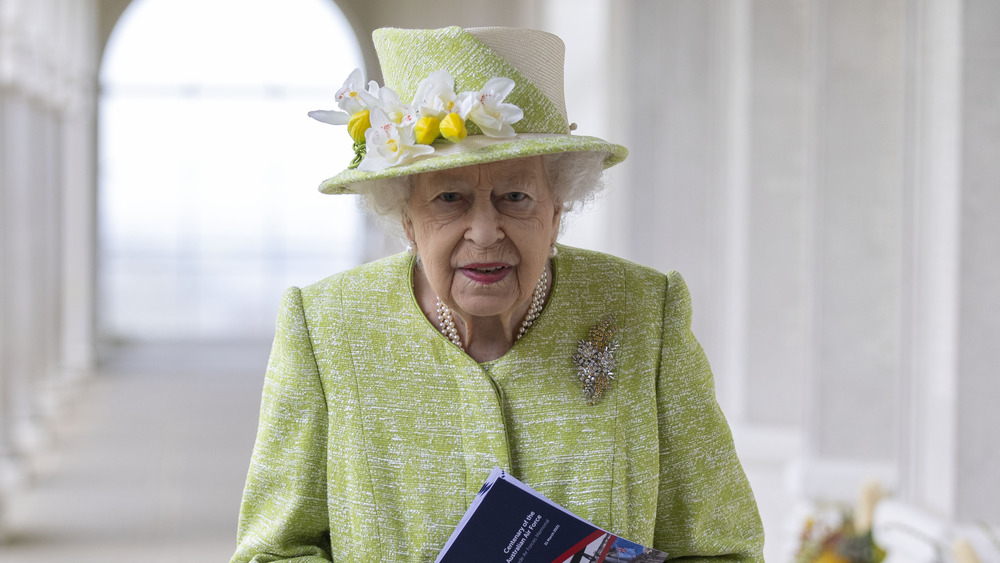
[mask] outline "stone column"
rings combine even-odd
[[[14,245],[17,235],[13,227],[18,211],[15,206],[13,169],[15,156],[9,132],[12,126],[13,98],[17,95],[18,57],[20,48],[16,6],[11,0],[1,0],[0,5],[0,496],[19,481],[20,465],[16,452],[14,429],[16,419],[13,412],[17,397],[15,390],[14,336],[16,332],[16,325],[13,321],[13,279],[15,275]]]
[[[809,53],[812,42],[812,11],[806,1],[762,0],[751,3],[749,48],[750,88],[748,93],[749,149],[746,171],[748,186],[744,251],[745,275],[739,280],[748,296],[742,338],[745,343],[744,377],[742,398],[748,424],[786,431],[803,423],[802,401],[809,362],[809,287],[812,250],[810,187],[815,180],[813,172],[814,94],[811,89],[812,68]]]
[[[50,397],[50,386],[58,348],[59,274],[60,217],[58,211],[58,185],[60,174],[58,131],[58,100],[54,86],[56,68],[51,47],[46,41],[49,34],[57,34],[55,2],[12,2],[4,12],[13,34],[8,40],[11,50],[8,67],[3,130],[5,151],[4,184],[6,211],[4,230],[8,273],[4,292],[7,352],[6,357],[7,408],[5,412],[7,431],[23,469],[30,470],[32,455],[48,441],[45,406]]]
[[[67,40],[63,47],[65,102],[63,117],[61,171],[61,212],[62,222],[61,259],[61,303],[60,332],[63,336],[59,354],[61,366],[72,381],[90,374],[96,364],[96,327],[97,199],[96,179],[97,149],[96,117],[97,113],[97,74],[99,50],[97,46],[97,6],[93,0],[77,0],[66,5]]]
[[[2,506],[4,493],[12,486],[16,465],[12,449],[10,408],[11,403],[9,353],[9,311],[8,300],[9,290],[7,281],[11,273],[8,248],[11,239],[5,226],[9,223],[10,208],[8,203],[7,158],[7,148],[5,130],[7,126],[7,101],[11,87],[10,68],[11,45],[9,40],[12,26],[8,20],[6,0],[0,0],[0,518],[2,518]]]
[[[1000,41],[995,34],[1000,24],[1000,5],[988,0],[958,0],[950,2],[920,2],[916,22],[921,34],[915,81],[920,98],[915,110],[921,127],[914,149],[915,193],[912,202],[912,278],[908,380],[902,389],[902,403],[907,409],[909,427],[900,462],[905,469],[902,493],[915,504],[959,523],[985,522],[1000,527],[1000,492],[995,475],[1000,474],[1000,445],[991,432],[1000,426],[1000,411],[995,407],[1000,389],[995,367],[1000,363],[1000,264],[1000,231],[996,218],[1000,212],[1000,107]]]
[[[48,442],[52,418],[60,409],[60,399],[69,396],[64,358],[78,371],[93,364],[93,329],[96,153],[95,109],[96,67],[96,6],[93,0],[29,2],[22,0],[0,0],[0,171],[0,343],[0,489],[14,485],[32,465],[33,454]]]
[[[27,162],[32,136],[28,105],[22,93],[16,90],[9,93],[5,102],[4,144],[6,149],[6,165],[4,170],[6,214],[4,225],[4,238],[6,242],[7,271],[5,294],[7,408],[4,413],[11,448],[20,455],[23,451],[22,431],[29,417],[35,397],[32,392],[32,342],[37,321],[33,316],[36,289],[31,288],[31,279],[37,279],[37,258],[33,260],[32,238],[37,232],[30,226],[36,218],[27,178]]]
[[[992,434],[1000,427],[1000,411],[997,407],[1000,385],[997,369],[1000,362],[1000,228],[997,221],[1000,216],[1000,81],[1000,4],[987,0],[965,0],[963,13],[962,148],[961,241],[958,352],[958,429],[956,492],[956,515],[966,521],[984,520],[1000,525],[1000,490],[996,479],[1000,472],[1000,444]]]
[[[38,318],[35,335],[37,346],[35,350],[37,365],[32,376],[36,382],[34,391],[37,396],[39,424],[41,428],[40,438],[47,441],[52,419],[57,414],[63,381],[59,367],[62,336],[60,321],[63,302],[60,292],[62,275],[61,254],[63,227],[61,186],[63,178],[62,108],[56,105],[61,101],[50,94],[34,104],[35,126],[39,131],[36,147],[39,153],[35,169],[31,171],[31,181],[37,191],[36,211],[38,219],[35,249],[37,255],[39,275],[33,282],[37,285],[36,312]]]
[[[784,448],[795,442],[803,416],[804,374],[809,366],[812,234],[813,129],[810,51],[814,25],[808,2],[782,0],[705,2],[679,0],[616,3],[612,12],[618,68],[614,81],[627,98],[609,109],[620,109],[615,127],[632,152],[605,201],[621,232],[609,232],[614,252],[662,270],[677,269],[684,275],[694,298],[695,331],[713,363],[720,400],[733,425],[766,429],[768,441],[778,438]]]
[[[806,408],[807,453],[799,486],[807,497],[852,500],[860,484],[873,477],[893,485],[899,428],[896,389],[900,373],[904,178],[906,6],[904,0],[889,0],[882,2],[820,0],[813,3],[811,61],[815,91],[810,111],[815,118],[812,171],[815,180],[807,196],[810,209],[808,243],[811,256],[808,306],[811,320]]]
[[[910,147],[913,190],[907,201],[909,215],[906,274],[909,279],[904,320],[911,328],[905,333],[904,374],[900,388],[900,401],[905,429],[899,457],[901,495],[918,505],[934,507],[942,516],[954,511],[954,486],[946,485],[955,481],[954,439],[956,434],[957,316],[960,274],[961,114],[961,1],[917,2],[913,14],[914,38],[910,43],[914,94],[912,119],[921,125]]]

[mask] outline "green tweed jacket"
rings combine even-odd
[[[440,334],[418,308],[411,287],[412,257],[403,253],[334,276],[303,289],[291,288],[284,297],[263,392],[260,425],[244,494],[234,562],[297,561],[432,562],[492,468],[497,465],[585,519],[619,535],[689,561],[762,561],[763,532],[754,498],[735,452],[730,431],[718,406],[708,362],[690,330],[690,296],[680,275],[665,274],[599,253],[560,246],[549,303],[531,329],[502,358],[480,365]],[[593,326],[611,316],[618,329],[615,380],[594,406],[587,401],[572,357]]]

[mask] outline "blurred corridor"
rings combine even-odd
[[[6,498],[1,528],[6,544],[0,543],[0,561],[14,563],[23,561],[93,563],[193,561],[227,561],[234,547],[236,523],[243,482],[254,437],[262,378],[268,345],[146,346],[116,351],[95,378],[81,385],[53,429],[54,444],[39,462],[31,485]]]

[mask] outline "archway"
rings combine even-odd
[[[352,68],[362,66],[360,47],[349,25],[330,0],[134,0],[123,14],[109,40],[101,70],[100,130],[98,313],[99,333],[104,340],[266,339],[271,332],[281,290],[290,285],[303,285],[362,261],[362,221],[352,198],[318,196],[314,185],[341,169],[351,158],[349,143],[342,143],[333,130],[306,117],[307,110],[331,107],[334,91]]]

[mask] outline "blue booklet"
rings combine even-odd
[[[435,563],[467,563],[471,561],[493,563],[659,563],[665,561],[667,554],[634,543],[603,530],[571,513],[499,468],[495,467],[438,556]]]

